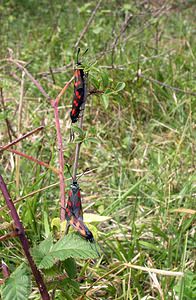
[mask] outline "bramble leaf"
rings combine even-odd
[[[83,238],[76,234],[70,234],[65,236],[54,244],[52,242],[52,238],[51,236],[42,242],[37,246],[33,248],[31,252],[34,259],[38,268],[42,269],[46,269],[50,268],[54,265],[56,261],[60,260],[62,261],[70,257],[75,258],[86,259],[91,258],[95,258],[98,256],[95,243],[91,243]]]
[[[24,300],[28,299],[31,292],[31,280],[29,272],[25,264],[23,263],[15,270],[5,282],[1,290],[2,299],[5,300]]]

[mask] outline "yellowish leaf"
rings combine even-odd
[[[111,217],[98,215],[99,214],[88,213],[84,213],[84,222],[87,223],[99,222],[103,222],[108,220],[112,218]]]

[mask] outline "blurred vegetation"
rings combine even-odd
[[[85,137],[79,163],[79,173],[87,168],[96,170],[80,179],[84,208],[91,212],[110,217],[110,220],[97,224],[98,236],[97,240],[104,254],[97,260],[79,260],[77,269],[74,273],[57,285],[56,299],[75,299],[85,293],[84,299],[179,299],[188,300],[195,299],[196,283],[194,272],[195,250],[194,246],[195,224],[195,137],[196,106],[195,73],[195,57],[196,47],[194,22],[196,5],[193,1],[102,1],[91,23],[79,44],[82,51],[89,50],[82,59],[89,72],[89,91],[97,90],[104,91],[104,94],[92,94],[88,99],[85,112],[84,127]],[[5,118],[9,119],[13,129],[12,139],[41,125],[45,126],[44,131],[22,141],[16,148],[53,166],[58,167],[55,124],[52,108],[29,79],[25,76],[24,96],[22,110],[22,129],[18,131],[18,113],[21,85],[21,71],[4,60],[8,57],[8,48],[12,49],[14,58],[26,62],[28,71],[39,80],[51,97],[55,97],[64,85],[73,75],[73,68],[77,50],[75,46],[96,5],[94,1],[10,0],[0,2],[0,86],[3,91],[6,109],[1,106],[0,118],[1,126],[0,131],[1,145],[7,144],[9,140]],[[46,229],[55,217],[59,217],[59,186],[49,187],[58,181],[58,177],[49,170],[23,158],[19,162],[19,182],[17,187],[16,180],[16,156],[5,150],[1,156],[1,173],[8,185],[12,198],[16,199],[43,188],[48,188],[20,201],[17,207],[32,246],[41,242],[46,236]],[[73,164],[75,144],[69,142],[70,126],[69,114],[74,86],[70,86],[60,103],[61,128],[64,141],[64,152],[66,163]],[[7,264],[12,272],[24,261],[18,239],[14,239],[0,243],[1,257]],[[128,263],[135,265],[163,270],[184,272],[184,277],[161,275],[128,267]],[[12,222],[6,209],[1,212],[1,223]],[[51,277],[70,269],[63,265],[52,273]],[[39,299],[39,295],[35,287],[30,299]],[[1,208],[5,203],[1,196],[0,201]],[[1,229],[1,235],[5,234],[5,230]],[[55,284],[51,284],[50,288],[56,288]],[[65,177],[69,178],[66,168]]]

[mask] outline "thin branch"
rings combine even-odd
[[[59,182],[55,183],[50,185],[37,190],[30,193],[15,200],[12,202],[15,204],[25,199],[33,196],[36,195],[36,194],[51,188],[54,188],[59,185]],[[87,171],[81,174],[78,175],[80,175],[84,174],[84,175],[92,173],[95,169],[93,169],[88,171]],[[8,207],[6,206],[2,206],[4,207],[0,207],[0,211],[2,211],[6,209]],[[71,179],[69,178],[67,179],[65,180],[68,181]]]
[[[126,37],[124,37],[126,38],[122,41],[125,42],[129,40],[138,35],[151,26],[154,25],[155,18],[161,17],[162,16],[168,12],[169,8],[165,8],[167,7],[164,5],[157,10],[151,13],[152,19],[150,19],[150,15],[148,18],[147,16],[147,22],[144,23],[142,28],[141,28],[138,30],[137,30]]]
[[[87,22],[87,23],[80,34],[80,35],[76,43],[75,44],[75,49],[77,48],[81,40],[84,36],[91,24],[100,5],[102,1],[103,0],[100,0],[98,1],[96,6],[91,14],[91,15],[88,21]]]
[[[65,219],[65,210],[62,208],[65,207],[65,188],[64,169],[64,163],[63,146],[63,142],[60,127],[59,113],[58,106],[61,97],[62,97],[69,85],[72,81],[74,77],[72,77],[65,85],[64,87],[58,95],[55,100],[51,100],[51,104],[54,110],[55,122],[56,126],[57,138],[58,145],[59,159],[59,170],[60,190],[60,206],[61,208],[60,213],[60,217],[61,221],[64,221]]]
[[[15,133],[14,130],[13,130],[9,120],[6,116],[5,119],[5,120],[7,128],[9,139],[11,143],[12,140],[11,131],[12,133],[15,137]],[[4,89],[0,88],[0,92],[1,98],[2,108],[4,112],[6,112],[6,108],[4,99],[3,90]]]
[[[120,38],[122,35],[126,30],[128,26],[130,21],[132,20],[133,16],[134,15],[130,14],[129,15],[126,19],[124,23],[122,25],[119,33],[116,37],[113,43],[112,44],[111,49],[112,47],[112,66],[114,63],[114,52],[116,47],[118,43]]]
[[[52,170],[54,173],[59,175],[59,170],[52,166],[31,156],[17,150],[11,149],[6,149],[6,151],[8,151],[20,156],[21,156],[28,159],[29,160],[34,162],[40,165]]]
[[[72,81],[73,81],[74,77],[74,75],[65,85],[61,91],[56,98],[55,101],[58,106],[60,99],[63,95]]]
[[[20,97],[18,111],[18,135],[20,136],[22,125],[22,109],[23,105],[24,89],[24,83],[25,73],[26,72],[22,71],[21,85],[20,92]],[[15,163],[16,167],[16,188],[19,189],[20,175],[20,156],[17,156],[16,159]],[[19,151],[20,149],[20,145],[18,145]]]
[[[168,88],[177,92],[179,92],[190,95],[195,96],[196,96],[196,92],[182,90],[182,89],[175,87],[174,87],[163,82],[161,82],[153,78],[144,76],[141,72],[141,71],[137,73],[138,77],[144,78],[145,80],[149,80],[151,82],[167,88]]]
[[[58,142],[59,160],[59,169],[60,189],[60,207],[65,207],[65,193],[64,172],[64,163],[63,148],[62,135],[61,137],[60,124],[59,117],[58,106],[60,99],[65,92],[69,85],[73,79],[73,77],[70,81],[69,80],[54,101],[52,100],[48,94],[45,91],[41,85],[30,73],[24,66],[19,63],[19,61],[13,59],[13,55],[12,51],[10,54],[10,58],[6,60],[14,64],[27,75],[34,84],[42,94],[48,101],[49,99],[54,110],[55,121],[56,125],[57,137]],[[62,221],[64,221],[65,217],[65,212],[62,208],[60,216]],[[10,144],[0,149],[0,151],[4,150],[11,146],[11,142]]]
[[[20,93],[20,97],[18,111],[18,133],[20,133],[22,125],[22,108],[23,104],[24,92],[24,83],[25,73],[23,70],[22,72],[21,84]]]
[[[29,197],[31,197],[36,194],[48,189],[51,188],[55,187],[59,185],[59,182],[55,183],[45,187],[32,192],[24,196],[19,198],[12,202],[15,204]],[[6,209],[7,207],[8,206],[4,206],[0,208],[0,211],[2,211]]]
[[[11,198],[8,191],[5,183],[2,176],[0,174],[0,188],[1,190],[7,205],[10,211],[11,216],[14,221],[16,229],[18,232],[18,236],[20,240],[23,249],[30,266],[39,290],[43,300],[50,300],[50,298],[41,274],[37,268],[32,257],[30,253],[28,240],[26,237],[24,228],[19,218],[18,214]]]
[[[3,276],[6,280],[7,277],[8,279],[10,275],[9,269],[6,263],[2,260],[1,265],[2,272]]]
[[[8,61],[14,64],[21,70],[25,72],[25,73],[38,89],[42,94],[43,96],[49,100],[51,100],[50,96],[47,93],[41,85],[32,75],[24,66],[19,63],[20,62],[11,58],[10,58],[6,61]]]
[[[2,236],[0,236],[0,241],[4,241],[4,240],[12,238],[18,236],[18,233],[16,229],[15,231],[13,231]]]
[[[51,66],[49,67],[50,73],[52,78],[53,84],[57,84],[56,83],[53,71]]]
[[[51,105],[52,105],[54,109],[55,120],[56,126],[57,138],[59,157],[59,171],[60,189],[60,207],[65,207],[65,190],[64,171],[64,163],[63,146],[62,137],[60,128],[60,124],[58,108],[58,102],[56,101],[51,101]],[[61,208],[60,217],[61,221],[64,221],[65,217],[65,213]]]
[[[64,66],[54,69],[52,69],[52,72],[53,74],[62,73],[68,69],[68,68],[73,67],[71,66],[73,65],[71,61],[70,63]],[[51,72],[49,71],[44,71],[46,72],[42,72],[38,73],[38,76],[44,76],[42,77],[46,76],[51,75]]]
[[[33,131],[31,131],[16,139],[10,143],[2,147],[0,147],[0,152],[1,152],[16,144],[22,140],[39,131],[43,129],[44,127],[45,126],[41,126],[37,128],[32,130]]]
[[[159,269],[145,267],[137,265],[134,265],[130,263],[125,263],[124,265],[130,268],[131,268],[144,271],[144,272],[148,272],[155,273],[160,275],[169,276],[174,276],[178,277],[176,276],[183,277],[184,275],[184,273],[182,272],[171,271]]]

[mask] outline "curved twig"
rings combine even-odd
[[[30,253],[30,249],[27,237],[26,237],[24,228],[19,218],[18,214],[11,198],[7,189],[7,187],[4,181],[2,176],[0,174],[0,188],[1,190],[7,205],[10,211],[11,216],[14,221],[17,232],[23,249],[30,266],[39,290],[43,300],[50,300],[50,298],[44,282],[42,276],[40,272],[37,268],[33,259]]]

